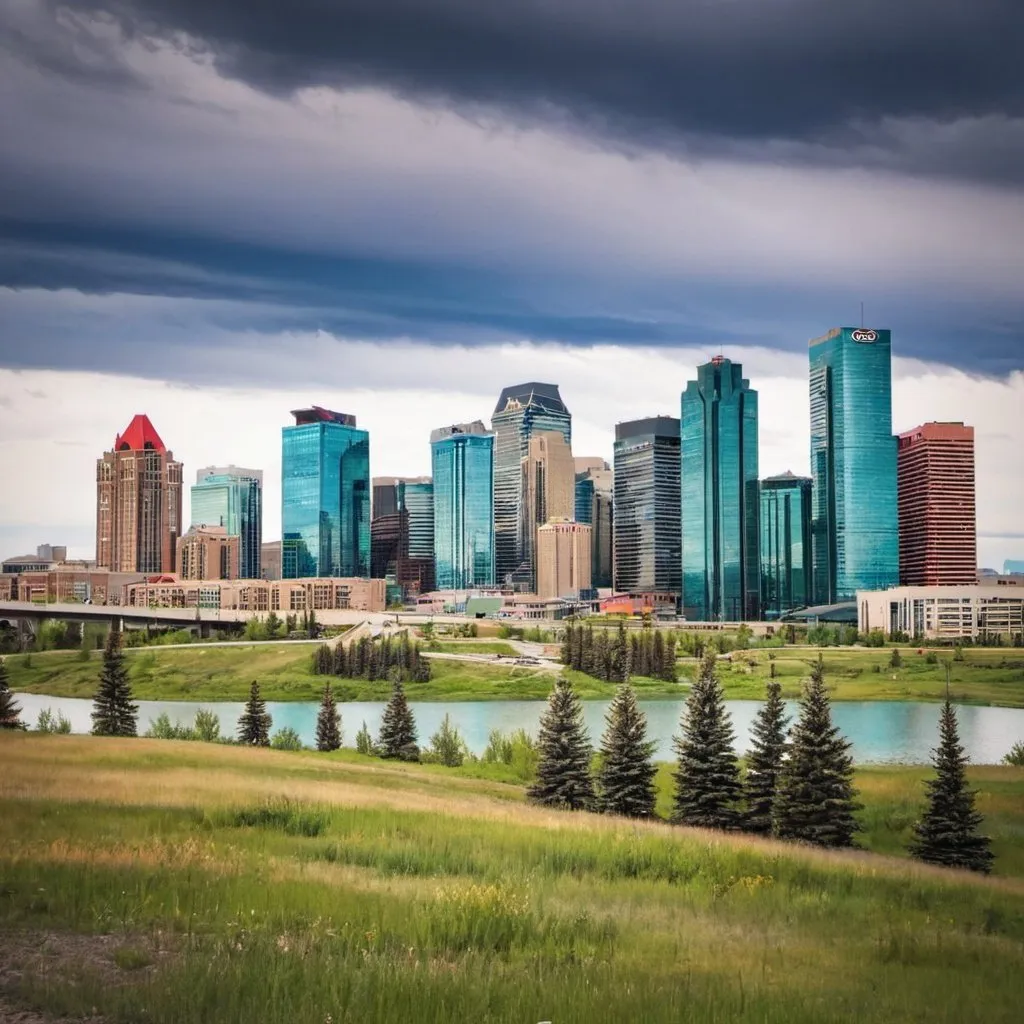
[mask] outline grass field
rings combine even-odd
[[[65,1020],[183,1022],[530,1022],[705,1021],[795,1024],[839,1021],[994,1022],[1019,1020],[1024,940],[1024,881],[1019,860],[1000,859],[1001,878],[980,879],[866,853],[828,854],[770,842],[525,807],[520,789],[438,768],[386,765],[348,753],[338,757],[156,741],[13,735],[0,737],[0,1012],[41,1011]],[[918,777],[896,769],[863,775],[872,844],[885,849],[887,820],[900,815]],[[1024,770],[986,769],[973,775],[1017,836],[1024,827]]]

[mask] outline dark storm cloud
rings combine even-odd
[[[285,5],[276,0],[69,0],[73,7],[110,13],[131,33],[206,46],[222,71],[276,94],[316,85],[375,85],[407,95],[466,105],[489,104],[521,117],[561,120],[625,143],[742,153],[745,142],[783,142],[777,156],[824,163],[849,162],[1000,180],[1020,180],[1024,163],[1024,136],[1012,120],[1024,115],[1024,2],[1012,0],[703,0],[294,0]],[[787,153],[785,143],[802,144],[798,153]],[[969,125],[951,134],[947,128],[958,121]]]

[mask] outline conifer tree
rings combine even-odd
[[[832,723],[822,661],[820,654],[801,702],[799,718],[790,735],[789,754],[779,778],[775,800],[773,830],[778,837],[805,841],[827,847],[844,847],[853,845],[853,836],[859,828],[853,813],[858,809],[853,786],[853,763],[849,752],[850,744]]]
[[[324,688],[318,713],[316,728],[316,748],[320,751],[331,751],[339,749],[342,743],[341,722],[340,716],[329,682]]]
[[[122,639],[120,631],[111,629],[108,635],[103,657],[100,682],[94,701],[92,715],[94,735],[117,736],[136,736],[138,707],[133,701],[122,649]]]
[[[630,673],[630,647],[627,640],[624,623],[620,621],[616,636],[609,649],[608,681],[623,683],[628,681]]]
[[[411,710],[408,705],[401,681],[393,684],[392,694],[383,712],[378,743],[381,757],[413,761],[419,760],[419,753],[415,723]]]
[[[789,721],[785,714],[785,705],[781,697],[781,685],[773,680],[767,684],[767,699],[757,714],[752,729],[752,746],[747,758],[747,773],[745,783],[745,791],[747,806],[745,825],[746,830],[758,834],[771,834],[773,826],[773,808],[786,745],[786,731]]]
[[[940,742],[934,753],[935,778],[925,782],[928,804],[922,819],[915,825],[914,836],[909,848],[912,856],[929,863],[987,873],[991,870],[993,856],[989,847],[990,839],[978,831],[983,817],[975,810],[973,793],[968,786],[966,776],[967,757],[959,740],[955,711],[947,699],[940,718]]]
[[[258,682],[253,680],[250,690],[250,694],[238,724],[238,736],[240,744],[265,747],[270,745],[270,731],[272,724],[272,717],[266,710],[266,706],[261,696]]]
[[[664,679],[665,675],[665,643],[663,634],[661,630],[656,630],[653,637],[650,673],[654,678],[660,679]]]
[[[566,623],[565,628],[563,632],[560,653],[560,660],[563,665],[572,666],[573,660],[573,641],[575,629],[574,624],[571,620]]]
[[[4,659],[0,658],[0,728],[11,729],[20,729],[24,727],[20,720],[21,709],[14,699],[10,691],[8,676],[4,661]]]
[[[659,677],[666,681],[673,682],[677,681],[676,655],[676,640],[674,635],[670,634],[665,645],[665,652],[663,670]]]
[[[675,774],[675,792],[672,819],[676,823],[701,827],[728,829],[739,825],[738,801],[741,795],[739,770],[733,747],[734,735],[724,702],[723,692],[715,672],[715,654],[708,650],[702,661],[699,676],[691,688],[682,720],[682,735],[673,740],[679,761]]]
[[[646,717],[638,706],[633,688],[627,683],[620,686],[609,708],[601,747],[602,759],[598,783],[598,806],[603,812],[638,818],[654,816],[655,796],[654,778],[657,770],[652,759],[655,744],[646,739]]]
[[[593,785],[590,774],[590,751],[589,739],[583,724],[583,711],[581,702],[568,680],[560,678],[556,682],[541,719],[537,746],[539,754],[536,779],[527,791],[527,797],[535,803],[572,810],[588,809],[594,802]]]

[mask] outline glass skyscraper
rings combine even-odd
[[[229,536],[239,536],[239,577],[245,579],[258,579],[261,575],[262,515],[262,471],[229,466],[225,467],[206,467],[197,472],[197,482],[191,489],[191,527],[210,526],[223,526]]]
[[[814,604],[829,604],[854,600],[857,589],[878,590],[899,584],[897,461],[897,441],[892,432],[891,393],[891,331],[860,328],[837,328],[810,342],[810,451],[812,479],[812,555]]]
[[[811,602],[811,546],[810,535],[811,479],[787,473],[761,480],[760,497],[762,612],[765,618],[775,619],[792,610],[808,606]]]
[[[680,592],[680,422],[672,417],[654,417],[647,419],[617,424],[614,451],[613,586],[619,592]]]
[[[682,605],[685,617],[698,621],[736,621],[760,619],[760,599],[758,445],[758,416],[757,393],[742,376],[742,366],[719,355],[697,369],[697,380],[688,382],[681,400]]]
[[[370,573],[370,489],[368,432],[357,429],[354,416],[315,407],[294,411],[295,425],[282,428],[282,577],[286,579],[309,577],[368,577]]]
[[[405,598],[434,589],[433,513],[433,485],[430,477],[403,478],[377,477],[372,480],[373,502],[373,516],[371,524],[371,575],[375,578],[390,578]]]
[[[537,433],[551,431],[560,432],[567,443],[571,445],[571,416],[561,399],[557,385],[533,382],[505,388],[501,393],[492,416],[492,429],[494,436],[494,521],[496,582],[501,585],[509,584],[528,589],[533,576],[529,550],[523,550],[525,512],[523,498],[522,460],[528,456],[530,439]]]
[[[436,585],[438,589],[464,589],[493,586],[495,582],[494,475],[494,436],[488,432],[481,421],[435,429],[431,434],[431,446],[433,481],[433,518]]]
[[[598,458],[577,457],[574,461],[576,470],[575,483],[575,521],[592,526],[592,583],[595,588],[610,588],[612,584],[612,539],[613,509],[612,502],[613,482],[611,469],[607,462]]]

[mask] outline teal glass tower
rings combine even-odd
[[[810,515],[812,479],[787,473],[761,480],[760,491],[760,546],[762,593],[762,613],[765,619],[777,619],[790,611],[808,606],[811,602],[811,564]]]
[[[897,465],[897,440],[892,434],[890,330],[839,327],[810,342],[810,452],[812,479],[812,553],[814,604],[832,604],[854,600],[857,589],[878,590],[899,584]]]
[[[742,376],[742,366],[719,355],[697,369],[697,379],[688,383],[681,399],[681,489],[683,614],[694,621],[738,621],[760,619],[759,497],[758,468],[758,414],[757,393]]]
[[[494,480],[494,436],[488,432],[481,421],[436,429],[431,434],[435,576],[437,589],[465,589],[494,586],[495,577]]]
[[[261,574],[262,518],[262,471],[229,466],[225,467],[206,467],[197,472],[197,482],[191,489],[191,526],[223,526],[229,536],[239,536],[239,577],[245,579],[257,579]]]
[[[286,579],[312,577],[368,577],[370,572],[370,489],[368,432],[357,429],[355,417],[317,407],[294,411],[295,424],[282,429],[282,577]]]

